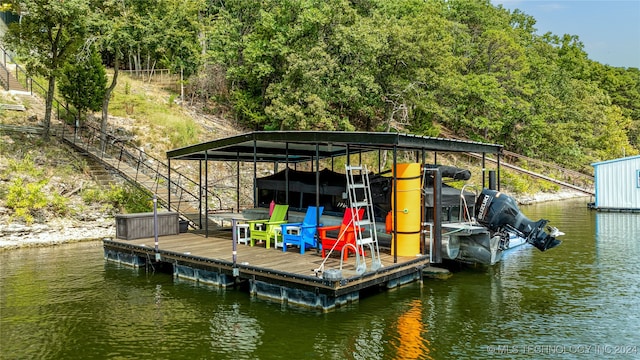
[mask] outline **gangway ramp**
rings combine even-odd
[[[171,186],[169,191],[168,166],[165,162],[161,161],[110,135],[107,135],[103,150],[99,131],[88,124],[79,129],[74,129],[64,125],[52,126],[52,133],[84,155],[89,156],[94,160],[116,173],[124,179],[138,187],[156,196],[158,202],[179,213],[182,218],[191,222],[194,228],[205,228],[205,224],[200,220],[206,218],[210,221],[206,226],[213,227],[218,225],[199,210],[201,194],[197,183],[175,170],[171,169]],[[210,197],[215,198],[215,194],[209,193]]]
[[[551,182],[562,187],[583,193],[591,196],[595,196],[595,190],[592,188],[586,188],[581,184],[589,184],[593,185],[594,180],[592,176],[574,171],[569,169],[565,169],[553,164],[549,164],[538,160],[531,159],[515,153],[505,151],[504,154],[511,157],[523,159],[527,161],[533,161],[547,168],[552,168],[561,173],[568,175],[569,178],[579,180],[580,185],[561,180],[520,167],[504,161],[500,161],[500,167],[504,167],[532,177]],[[482,159],[482,155],[475,153],[465,153],[468,155],[475,158]],[[486,156],[484,160],[493,163],[497,163],[497,160]]]

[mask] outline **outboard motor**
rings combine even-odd
[[[492,231],[496,232],[504,230],[514,230],[527,240],[526,241],[542,251],[555,247],[562,242],[554,237],[564,235],[556,227],[547,226],[548,233],[543,229],[549,221],[543,219],[533,222],[521,213],[515,200],[511,197],[494,190],[483,189],[476,202],[476,218],[478,222]]]

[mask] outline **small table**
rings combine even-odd
[[[301,227],[299,226],[289,225],[285,227],[287,235],[300,236],[301,231]],[[282,244],[283,252],[286,252],[286,244],[280,243]]]
[[[246,245],[249,244],[250,239],[249,228],[249,224],[243,223],[236,223],[235,226],[236,236],[237,242],[238,244],[242,243]]]
[[[276,226],[278,227],[273,227],[274,241],[274,246],[277,250],[278,247],[283,247],[283,243],[282,241],[283,239],[282,234],[282,230],[280,226]]]

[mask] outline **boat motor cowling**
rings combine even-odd
[[[564,234],[553,227],[547,226],[548,220],[542,219],[535,222],[529,219],[521,213],[515,200],[509,196],[494,190],[487,189],[483,189],[476,202],[476,218],[479,223],[493,232],[514,230],[527,240],[526,241],[542,251],[555,247],[562,242],[555,237]],[[550,233],[545,232],[545,226]]]

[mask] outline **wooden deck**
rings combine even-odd
[[[324,278],[316,276],[314,269],[318,269],[324,260],[314,248],[300,255],[298,247],[288,247],[287,252],[283,252],[281,248],[275,249],[257,245],[253,247],[242,244],[237,244],[237,254],[235,264],[233,257],[233,242],[231,238],[231,231],[220,231],[208,237],[200,234],[188,233],[159,237],[157,255],[155,249],[155,238],[147,238],[131,240],[107,239],[103,240],[106,259],[121,262],[135,266],[147,266],[159,263],[172,264],[174,276],[215,284],[225,287],[248,281],[251,295],[276,300],[301,306],[329,310],[352,301],[357,301],[361,290],[375,287],[390,288],[422,279],[422,270],[429,265],[428,256],[398,257],[397,264],[389,253],[381,252],[380,258],[383,267],[373,272],[370,253],[365,257],[367,269],[361,276],[356,273],[356,258],[352,254],[343,265],[341,273],[337,271],[340,267],[339,254],[333,254],[324,265]]]

